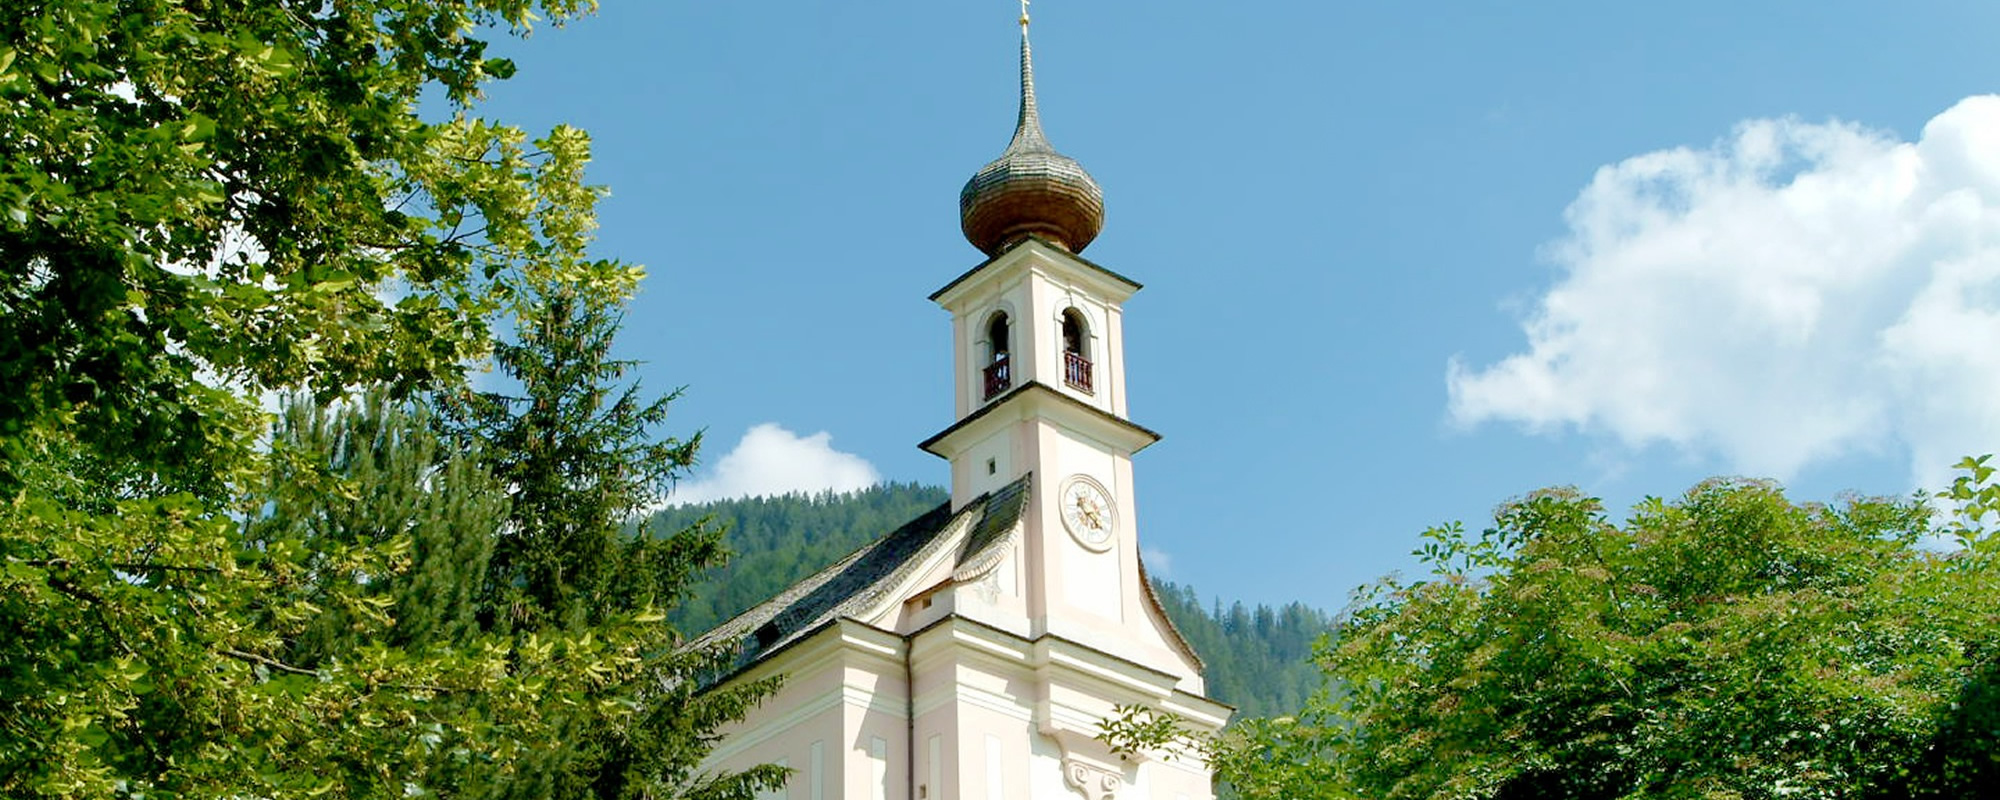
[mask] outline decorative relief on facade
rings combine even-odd
[[[988,570],[972,587],[975,596],[981,601],[989,605],[997,604],[1000,594],[999,576],[997,571]]]
[[[1123,786],[1122,776],[1117,773],[1076,759],[1065,759],[1063,766],[1065,781],[1069,787],[1078,791],[1088,800],[1114,800],[1116,794]]]

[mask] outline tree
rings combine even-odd
[[[654,615],[690,594],[694,578],[723,561],[722,529],[703,518],[678,529],[627,531],[631,521],[663,498],[672,480],[693,464],[700,439],[654,438],[678,392],[647,401],[628,373],[635,364],[609,355],[620,323],[620,298],[586,294],[567,284],[550,284],[524,297],[515,327],[519,341],[497,345],[495,362],[520,393],[466,391],[445,397],[455,438],[483,456],[511,500],[510,518],[495,546],[481,594],[481,612],[489,628],[501,632],[578,631],[630,614]],[[536,776],[512,796],[542,798],[590,795],[611,800],[633,797],[749,798],[757,789],[778,786],[785,772],[770,766],[735,775],[701,775],[696,772],[719,724],[738,718],[776,687],[768,681],[703,691],[701,679],[728,664],[728,649],[689,650],[673,627],[661,622],[639,646],[646,659],[629,679],[604,685],[604,703],[582,705],[564,717],[569,746],[542,754],[523,770]]]
[[[1225,608],[1219,599],[1214,602],[1212,612],[1204,608],[1192,587],[1155,579],[1155,590],[1170,621],[1202,658],[1206,691],[1210,697],[1236,707],[1239,717],[1272,716],[1297,712],[1323,680],[1309,658],[1314,645],[1332,626],[1332,615],[1297,602],[1276,608],[1259,604],[1252,612],[1239,602]]]
[[[1501,507],[1492,528],[1473,538],[1454,525],[1428,531],[1419,554],[1431,573],[1414,582],[1383,580],[1351,607],[1316,657],[1331,686],[1296,717],[1254,721],[1233,739],[1203,743],[1224,779],[1248,797],[1407,798],[1556,798],[1969,797],[2000,780],[1995,673],[2000,664],[2000,546],[1982,523],[1996,496],[1983,458],[1946,497],[1957,504],[1956,520],[1940,528],[1925,501],[1849,498],[1837,504],[1793,503],[1772,483],[1737,480],[1703,482],[1673,502],[1649,498],[1623,526],[1610,523],[1598,501],[1569,490],[1542,491]],[[1172,721],[1132,713],[1114,727],[1113,737],[1128,747],[1160,746],[1177,735]],[[1940,534],[1956,538],[1956,547],[1939,549]]]
[[[192,495],[103,501],[108,510],[64,507],[66,497],[87,495],[91,473],[50,476],[29,469],[30,490],[0,508],[5,564],[0,582],[0,685],[0,793],[10,797],[343,797],[480,796],[514,784],[515,764],[565,744],[549,712],[598,700],[604,686],[633,679],[661,618],[656,613],[615,616],[588,630],[515,638],[480,633],[448,584],[459,560],[478,561],[505,514],[492,480],[467,459],[441,457],[422,417],[376,402],[330,412],[292,407],[272,437],[264,488],[233,514],[216,513]]]
[[[538,10],[558,23],[594,5],[588,0],[351,0],[334,3],[198,3],[167,0],[10,0],[0,19],[0,219],[0,386],[0,490],[18,490],[20,466],[51,455],[38,430],[62,428],[69,448],[143,466],[159,487],[223,495],[231,472],[247,463],[259,422],[246,400],[269,388],[308,385],[326,397],[363,383],[411,389],[453,380],[487,349],[486,319],[517,280],[564,281],[616,293],[629,291],[638,273],[618,264],[581,259],[595,192],[579,183],[588,140],[575,129],[559,128],[529,147],[521,131],[469,117],[465,108],[485,80],[512,74],[510,62],[486,58],[480,32],[498,26],[524,32]],[[456,117],[431,123],[416,113],[421,96],[434,89],[458,108]]]
[[[0,299],[0,561],[0,781],[6,797],[462,797],[521,791],[520,764],[568,745],[567,709],[588,707],[607,727],[651,725],[687,761],[729,710],[712,704],[681,718],[642,717],[630,687],[659,675],[660,613],[638,602],[593,617],[593,624],[496,633],[471,625],[454,593],[431,607],[445,552],[476,561],[484,551],[470,537],[498,508],[440,500],[432,488],[490,483],[465,461],[424,455],[417,435],[393,415],[296,418],[269,440],[259,397],[296,388],[328,401],[370,386],[402,398],[451,389],[491,347],[490,321],[519,307],[528,287],[566,286],[588,296],[628,297],[641,272],[584,255],[599,191],[582,183],[588,137],[563,126],[538,139],[470,114],[483,82],[509,75],[513,65],[484,55],[489,31],[525,32],[538,13],[558,23],[594,6],[589,0],[340,0],[330,3],[157,0],[10,0],[0,17]],[[447,120],[418,115],[427,94],[449,103]],[[671,682],[648,689],[666,696],[688,688]]]
[[[505,488],[482,467],[478,453],[442,447],[428,406],[389,400],[378,390],[355,401],[322,406],[301,395],[288,398],[273,432],[269,474],[262,496],[265,508],[250,518],[247,534],[252,547],[290,546],[326,557],[362,549],[383,549],[390,567],[350,592],[351,579],[322,570],[287,589],[320,610],[288,639],[287,662],[318,663],[370,643],[355,632],[366,631],[380,644],[406,649],[464,648],[479,640],[476,593],[482,585],[495,541],[507,518]],[[391,623],[379,629],[368,621],[383,616]]]
[[[664,423],[675,393],[646,402],[636,383],[619,386],[635,363],[609,356],[619,324],[616,303],[585,301],[571,286],[547,286],[526,302],[517,323],[517,342],[497,343],[494,358],[502,375],[518,384],[521,394],[463,391],[445,398],[457,439],[482,449],[490,469],[503,481],[515,504],[512,525],[499,542],[491,568],[489,608],[509,616],[493,621],[499,626],[585,623],[606,609],[630,604],[612,596],[628,586],[618,567],[639,553],[621,550],[649,547],[649,540],[621,536],[624,523],[664,496],[671,479],[693,464],[700,438],[653,440],[653,430]],[[721,554],[714,536],[690,536],[689,565],[702,568]],[[677,574],[643,582],[649,587],[670,587],[670,600],[687,582]]]

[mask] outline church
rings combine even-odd
[[[968,181],[959,198],[963,233],[988,258],[929,295],[951,318],[955,422],[919,445],[950,463],[951,500],[698,638],[696,645],[733,644],[741,655],[725,682],[785,676],[782,690],[725,733],[706,765],[724,771],[773,762],[793,770],[790,782],[767,796],[789,800],[1210,800],[1210,771],[1194,753],[1117,753],[1097,739],[1101,723],[1129,705],[1175,715],[1196,731],[1219,731],[1232,710],[1205,696],[1201,662],[1163,612],[1141,564],[1132,457],[1160,437],[1127,417],[1122,307],[1141,285],[1080,256],[1104,224],[1103,191],[1078,162],[1054,151],[1040,127],[1025,10],[1021,22],[1019,118],[1009,146]]]

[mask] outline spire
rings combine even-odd
[[[1017,126],[1012,139],[999,158],[987,164],[965,185],[960,197],[962,229],[970,242],[991,256],[1030,236],[1038,235],[1076,253],[1093,241],[1102,226],[1104,213],[1102,190],[1078,162],[1055,151],[1043,133],[1035,90],[1029,30],[1028,0],[1023,0],[1020,21],[1022,37],[1020,49],[1021,95]]]
[[[1030,18],[1027,10],[1029,1],[1023,0],[1020,20],[1021,34],[1020,54],[1021,90],[1020,106],[1016,130],[1009,150],[1030,147],[1051,150],[1042,131],[1035,91],[1030,34]]]

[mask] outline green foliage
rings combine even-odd
[[[523,297],[514,326],[520,341],[496,346],[496,363],[521,393],[463,392],[447,396],[452,435],[490,469],[512,502],[492,553],[478,603],[481,618],[491,631],[531,637],[543,631],[583,632],[634,614],[655,619],[684,595],[695,575],[722,562],[721,530],[700,519],[672,529],[655,525],[643,535],[628,535],[623,522],[660,498],[671,480],[693,462],[699,439],[653,438],[677,393],[646,401],[628,374],[635,363],[610,358],[621,306],[619,298],[587,294],[568,284],[548,284]],[[695,676],[714,672],[731,654],[722,649],[686,650],[675,628],[663,622],[650,626],[635,643],[644,657],[637,671],[607,684],[598,701],[549,712],[564,731],[565,746],[542,752],[519,766],[523,778],[507,789],[509,798],[743,798],[782,779],[783,771],[768,766],[737,775],[696,775],[720,724],[738,718],[776,687],[767,681],[697,693]]]
[[[499,627],[585,624],[604,610],[672,601],[689,573],[718,561],[717,532],[689,525],[657,541],[621,536],[622,522],[659,498],[673,476],[691,465],[700,440],[652,439],[652,431],[664,424],[675,393],[645,402],[636,383],[620,385],[636,363],[609,358],[619,321],[617,304],[587,300],[572,286],[553,284],[525,299],[516,327],[520,342],[496,344],[496,361],[503,375],[518,384],[520,394],[465,391],[449,398],[450,424],[458,440],[482,449],[486,462],[513,499],[512,523],[496,547],[487,586],[495,595],[483,599]],[[652,565],[669,570],[666,574],[631,575],[630,569],[646,569],[654,556],[673,558]],[[637,584],[641,595],[621,595]],[[655,599],[655,588],[669,593]]]
[[[1274,608],[1260,604],[1252,609],[1237,601],[1226,608],[1219,599],[1205,612],[1194,589],[1163,580],[1155,582],[1156,593],[1167,615],[1204,662],[1207,695],[1236,707],[1238,717],[1249,718],[1296,713],[1321,686],[1323,676],[1310,660],[1315,644],[1334,626],[1332,615],[1297,602]]]
[[[1252,798],[1568,798],[1969,797],[2000,780],[1995,678],[2000,656],[2000,579],[1984,514],[1992,472],[1969,460],[1967,478],[1942,495],[1958,512],[1941,525],[1923,498],[1904,501],[1852,498],[1835,505],[1794,504],[1770,483],[1743,481],[1704,482],[1675,501],[1647,500],[1622,527],[1608,522],[1597,500],[1564,489],[1540,492],[1501,508],[1492,527],[1474,539],[1453,526],[1431,530],[1419,554],[1432,572],[1417,582],[1383,580],[1348,611],[1317,661],[1343,693],[1321,695],[1296,717],[1266,720],[1206,745],[1221,776]],[[1157,746],[1179,735],[1173,721],[1132,714],[1118,731],[1127,747]],[[1940,534],[1959,536],[1962,547],[1936,550]]]
[[[790,495],[729,500],[669,507],[654,514],[647,524],[654,531],[672,531],[706,523],[727,531],[722,543],[733,553],[727,564],[712,570],[694,586],[691,595],[670,612],[670,617],[684,632],[704,632],[949,500],[943,489],[912,484],[887,483],[849,494]]]
[[[22,486],[21,465],[43,455],[35,429],[66,428],[75,448],[148,466],[155,481],[217,497],[256,455],[248,451],[259,427],[242,399],[265,387],[312,386],[326,397],[360,383],[412,388],[453,379],[487,348],[486,316],[508,304],[515,282],[564,281],[619,295],[631,290],[637,271],[581,258],[597,191],[579,182],[589,143],[579,131],[561,127],[529,146],[522,131],[465,116],[463,106],[504,63],[485,58],[481,32],[500,26],[524,33],[537,12],[559,22],[594,6],[586,0],[364,0],[306,7],[282,3],[192,3],[161,0],[14,0],[0,17],[0,202],[0,386],[0,491]],[[416,112],[423,93],[440,89],[462,112],[446,122],[425,122]]]
[[[1938,493],[1937,499],[1950,504],[1955,512],[1946,524],[1946,530],[1962,548],[1971,549],[1987,546],[1987,517],[2000,517],[2000,485],[1991,481],[1997,469],[1989,464],[1992,454],[1964,458],[1956,466],[1963,474],[1956,478],[1951,487]]]
[[[465,605],[431,591],[462,556],[475,558],[501,516],[487,477],[465,459],[443,459],[420,416],[375,401],[331,413],[293,405],[272,437],[265,497],[254,496],[238,514],[221,514],[191,495],[118,500],[108,509],[71,510],[35,486],[0,509],[0,624],[12,633],[0,642],[0,789],[7,797],[401,797],[445,793],[464,796],[509,783],[517,762],[564,743],[545,710],[584,703],[640,671],[643,642],[659,618],[630,615],[583,634],[557,633],[516,641],[479,634],[465,624]]]
[[[772,772],[703,777],[692,770],[720,724],[741,712],[754,693],[694,696],[687,676],[712,666],[714,654],[681,651],[658,609],[714,550],[711,534],[661,537],[612,549],[626,558],[591,574],[586,591],[605,599],[580,620],[567,575],[553,580],[491,566],[521,562],[507,545],[527,510],[556,509],[614,530],[635,499],[615,480],[521,498],[503,454],[438,443],[423,410],[391,401],[461,386],[464,369],[489,354],[493,319],[541,315],[559,289],[614,308],[636,287],[638,269],[585,256],[599,190],[582,183],[588,137],[562,126],[539,138],[470,115],[481,84],[514,68],[485,54],[487,34],[525,33],[538,16],[560,22],[595,6],[590,0],[343,0],[333,3],[15,0],[0,15],[0,355],[0,627],[0,792],[10,798],[568,797],[576,774],[549,763],[630,761],[590,787],[598,796],[744,798]],[[258,398],[303,389],[320,402],[357,394],[376,389],[363,403],[322,410],[297,399],[271,430]],[[571,446],[623,455],[658,452],[615,431]],[[520,616],[494,612],[490,598],[556,586]],[[451,118],[433,121],[417,114],[420,98],[442,95]]]
[[[503,486],[483,469],[474,453],[447,453],[436,436],[433,416],[427,407],[392,403],[376,392],[355,403],[324,408],[296,395],[286,403],[272,439],[269,477],[260,496],[265,504],[248,527],[252,547],[297,549],[331,560],[343,553],[378,550],[391,560],[373,570],[360,593],[348,593],[345,576],[328,583],[329,572],[296,589],[318,610],[291,641],[292,659],[312,663],[355,645],[352,630],[370,628],[369,620],[387,613],[394,621],[379,641],[394,647],[464,647],[479,633],[473,596],[484,579],[494,540],[506,520],[508,505]],[[358,604],[350,608],[326,600],[344,595]]]

